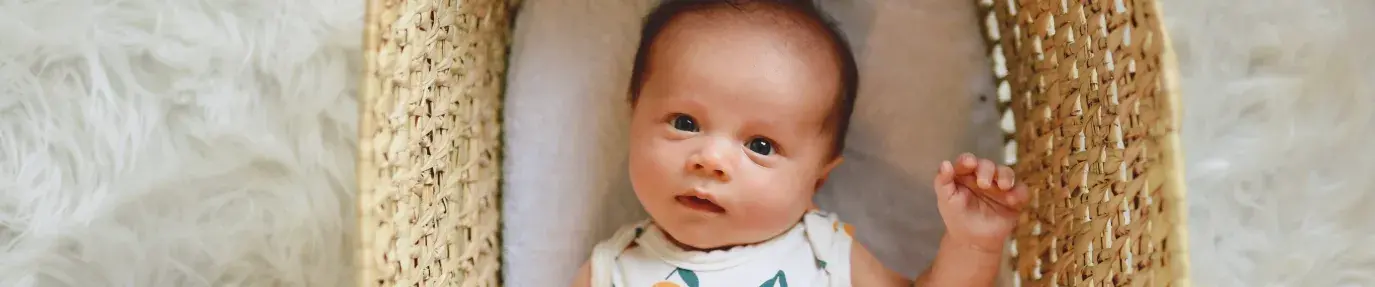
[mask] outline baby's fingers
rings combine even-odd
[[[974,173],[978,165],[978,158],[970,153],[961,153],[956,159],[954,163],[954,173],[957,175],[970,175]]]
[[[948,198],[955,190],[955,180],[954,169],[952,165],[949,161],[944,161],[940,166],[937,174],[934,180],[933,185],[938,197],[943,200]]]
[[[997,169],[997,177],[996,182],[999,189],[1003,190],[1007,190],[1012,188],[1015,183],[1015,173],[1010,167],[1006,166],[1002,166]]]
[[[977,187],[981,189],[991,189],[993,186],[994,177],[997,166],[990,160],[986,159],[981,159],[978,164],[976,173]]]
[[[1019,211],[1029,202],[1029,192],[1027,187],[1022,184],[1016,184],[1010,192],[1006,193],[1003,200],[1003,205],[1015,211]]]
[[[955,174],[953,170],[954,169],[951,162],[947,161],[943,161],[939,167],[937,176],[935,178],[935,182],[937,186],[953,183]]]
[[[997,205],[1015,211],[1019,211],[1029,201],[1029,192],[1024,184],[1016,184],[1009,190],[986,189],[976,188],[977,180],[974,176],[959,176],[955,180],[958,184],[956,187],[961,191],[966,191],[972,193],[978,193],[977,196],[981,197],[991,204]]]

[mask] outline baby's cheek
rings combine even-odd
[[[746,203],[739,209],[745,211],[740,219],[742,224],[751,228],[766,229],[776,229],[785,228],[794,224],[800,216],[808,207],[809,197],[797,191],[794,187],[774,181],[771,183],[763,183],[746,190],[752,191],[745,194],[748,198],[742,202]]]
[[[654,143],[650,141],[644,141],[641,146],[632,149],[629,161],[629,173],[632,186],[636,194],[642,197],[641,201],[645,204],[650,204],[660,199],[663,194],[675,192],[684,187],[677,185],[678,180],[675,173],[680,171],[678,164],[682,162],[672,157],[670,152],[664,149],[662,143]],[[647,203],[642,201],[652,201]]]

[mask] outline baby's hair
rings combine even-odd
[[[629,90],[629,100],[632,107],[637,103],[649,63],[651,47],[669,22],[678,16],[715,8],[731,7],[741,9],[744,5],[755,4],[790,12],[806,21],[812,21],[823,30],[823,38],[829,42],[840,66],[839,72],[841,89],[838,93],[836,101],[826,119],[826,128],[833,132],[831,157],[840,156],[844,148],[845,139],[858,90],[858,73],[856,63],[849,44],[832,19],[822,11],[811,0],[664,0],[645,17],[640,40],[635,56]]]

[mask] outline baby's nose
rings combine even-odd
[[[700,164],[696,164],[693,168],[697,170],[705,173],[720,180],[727,180],[728,178],[724,170],[716,166],[709,167],[706,165]]]
[[[728,167],[727,160],[723,154],[719,152],[713,152],[709,149],[693,155],[689,162],[689,170],[702,176],[707,177],[724,182],[731,180],[731,173]]]

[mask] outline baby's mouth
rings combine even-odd
[[[718,205],[709,199],[697,196],[684,195],[674,197],[677,202],[691,209],[713,213],[725,213],[725,209]]]

